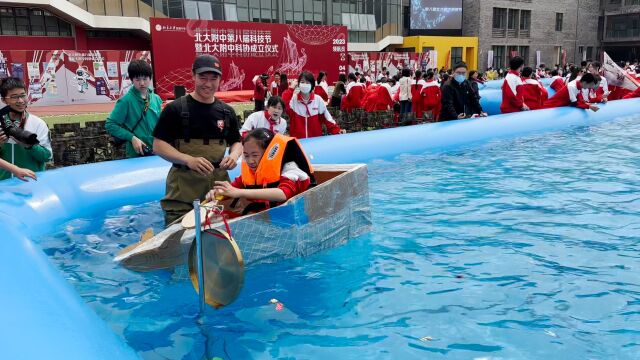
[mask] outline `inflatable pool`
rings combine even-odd
[[[481,104],[484,111],[491,115],[495,115],[500,114],[500,107],[502,100],[502,92],[501,88],[504,80],[493,80],[486,82],[479,87],[481,99]],[[549,98],[555,94],[555,91],[549,87],[551,82],[550,79],[542,79],[541,82],[545,87],[547,89]]]
[[[121,206],[158,200],[163,195],[165,175],[169,168],[166,162],[156,157],[117,161],[72,167],[41,173],[38,182],[22,183],[16,179],[0,182],[0,231],[3,240],[0,245],[0,260],[2,264],[0,281],[2,313],[2,354],[5,359],[135,359],[139,356],[110,330],[108,325],[97,316],[83,301],[32,239],[51,232],[67,221],[80,216],[87,217]],[[390,159],[402,154],[437,152],[481,144],[495,139],[508,138],[605,122],[633,113],[640,100],[632,99],[611,102],[602,106],[600,111],[595,113],[573,108],[561,108],[465,120],[309,139],[302,142],[313,163],[349,163],[366,162],[375,159]]]

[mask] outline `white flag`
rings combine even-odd
[[[605,51],[604,54],[604,59],[602,68],[603,74],[607,81],[610,86],[615,86],[624,88],[633,91],[637,89],[640,85],[638,81],[617,65],[609,56]]]
[[[492,68],[493,66],[494,51],[492,50],[490,50],[486,53],[488,54],[487,63],[487,68]]]

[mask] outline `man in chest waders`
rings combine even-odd
[[[236,167],[238,159],[242,152],[237,116],[232,108],[214,96],[219,86],[222,74],[220,61],[212,55],[199,55],[194,61],[192,70],[195,89],[192,93],[177,99],[164,108],[153,134],[153,152],[173,164],[167,176],[165,197],[160,202],[165,215],[165,225],[168,225],[192,209],[192,202],[196,199],[204,199],[208,191],[213,188],[215,181],[229,181],[227,171]],[[229,155],[225,157],[226,147],[230,148]]]

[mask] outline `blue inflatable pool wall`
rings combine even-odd
[[[74,218],[100,216],[107,210],[127,205],[158,200],[163,196],[165,176],[169,168],[168,163],[157,157],[150,157],[77,166],[40,173],[37,182],[23,183],[15,179],[0,182],[0,262],[1,266],[0,285],[0,311],[2,315],[0,352],[3,359],[137,359],[138,355],[110,330],[109,326],[90,309],[32,240],[42,234],[58,231],[60,225]],[[444,151],[486,142],[494,139],[509,138],[535,133],[565,129],[572,126],[596,124],[631,114],[640,103],[638,99],[609,102],[596,113],[574,108],[561,108],[423,125],[308,139],[301,142],[313,163],[344,163],[367,162],[373,159],[392,159],[400,154]]]

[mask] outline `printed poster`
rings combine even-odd
[[[35,62],[28,62],[27,65],[27,71],[29,79],[36,79],[40,77],[40,74],[39,63]]]
[[[109,86],[108,88],[110,93],[117,93],[120,91],[119,86],[119,80],[109,80]]]
[[[119,76],[118,71],[118,67],[117,69],[118,63],[116,62],[107,62],[107,73],[109,78],[115,78]]]
[[[122,77],[124,78],[128,77],[128,70],[129,62],[120,62],[120,72]]]
[[[11,72],[10,76],[24,80],[24,68],[22,63],[12,63]]]
[[[108,95],[108,91],[106,81],[103,79],[97,79],[95,80],[96,88],[96,95],[100,96],[104,96]]]
[[[102,77],[107,77],[107,76],[103,62],[93,62],[93,74],[95,78]]]

